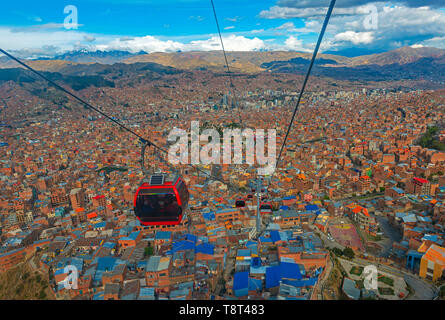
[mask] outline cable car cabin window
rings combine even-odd
[[[177,190],[179,195],[182,202],[182,206],[184,207],[187,205],[189,198],[189,193],[185,184],[182,180],[179,180],[177,184]]]
[[[171,220],[177,220],[181,214],[182,210],[178,204],[176,197],[173,190],[166,191],[161,189],[157,193],[156,189],[151,189],[149,194],[142,194],[138,195],[136,202],[137,211],[137,216],[139,216],[142,221],[147,220],[159,220],[161,221],[166,219]]]
[[[245,201],[241,200],[236,200],[235,205],[237,207],[245,207]]]

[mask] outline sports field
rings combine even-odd
[[[359,236],[356,231],[354,226],[351,224],[337,224],[335,225],[330,225],[329,230],[333,238],[342,245],[349,247],[355,250],[358,249],[362,251],[365,249],[361,241]]]

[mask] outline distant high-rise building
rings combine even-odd
[[[76,210],[76,209],[85,207],[85,194],[83,189],[81,188],[76,188],[71,190],[70,195],[71,204],[73,209]]]
[[[100,206],[105,207],[106,203],[106,200],[104,195],[98,195],[94,197],[93,198],[93,207],[96,208]]]
[[[211,170],[211,174],[212,176],[217,178],[221,180],[222,180],[222,172],[221,165],[213,165]]]
[[[429,195],[430,193],[430,189],[431,183],[427,180],[422,178],[414,177],[407,186],[407,191],[408,193]]]
[[[66,192],[65,193],[65,189],[61,188],[62,189],[55,189],[51,194],[51,201],[52,205],[61,205],[66,204],[69,202],[69,198]]]

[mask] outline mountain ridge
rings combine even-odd
[[[186,71],[209,71],[215,74],[227,72],[222,51],[200,51],[165,53],[157,52],[148,54],[144,52],[133,54],[122,51],[115,51],[107,52],[103,51],[89,52],[82,51],[77,53],[73,52],[64,56],[57,56],[53,59],[33,60],[28,60],[29,65],[41,71],[54,72],[72,76],[90,76],[94,75],[105,76],[110,75],[110,80],[121,79],[125,80],[131,75],[144,73],[146,67],[151,73],[147,79],[151,79],[153,74],[168,74]],[[360,56],[351,58],[329,54],[318,54],[315,67],[313,72],[315,76],[346,80],[384,81],[389,80],[426,80],[440,83],[445,82],[445,50],[431,47],[403,47],[391,51],[369,55]],[[259,52],[229,51],[227,57],[231,72],[240,74],[285,73],[304,74],[311,59],[311,53],[284,51],[263,51]],[[0,57],[0,69],[10,69],[20,67],[13,61],[7,60],[7,57]],[[107,64],[113,59],[117,62]],[[98,58],[100,62],[95,62],[94,58]],[[81,60],[89,62],[75,62]],[[81,55],[81,59],[75,56]]]

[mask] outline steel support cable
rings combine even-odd
[[[235,100],[235,105],[237,105],[236,92],[236,88],[234,84],[233,85],[233,81],[228,61],[224,44],[222,37],[218,20],[215,7],[214,2],[213,0],[210,0],[211,2],[212,7],[219,37],[224,57],[225,63],[229,77],[230,87],[231,88],[233,92],[233,96]],[[235,106],[237,107],[239,119],[240,123],[242,123],[241,114],[239,108],[239,106]]]
[[[319,36],[316,46],[313,53],[311,61],[301,88],[295,108],[284,139],[280,149],[276,164],[276,168],[278,168],[281,159],[282,153],[285,147],[287,139],[292,128],[293,123],[300,104],[301,99],[305,89],[307,83],[318,52],[320,46],[331,15],[335,4],[336,0],[331,0],[324,22],[321,30]]]
[[[149,140],[144,138],[140,135],[126,126],[97,108],[93,106],[89,103],[75,94],[59,85],[55,82],[44,75],[40,72],[29,66],[1,48],[0,47],[0,52],[16,62],[25,68],[41,78],[42,78],[55,87],[76,100],[90,109],[100,114],[120,127],[124,129],[135,136],[139,138],[140,142],[144,145],[152,146],[156,149],[168,155],[168,151],[160,147]],[[208,177],[218,181],[230,187],[232,187],[227,183],[218,178],[213,176],[205,171],[191,164],[186,164],[190,167],[204,174]]]

